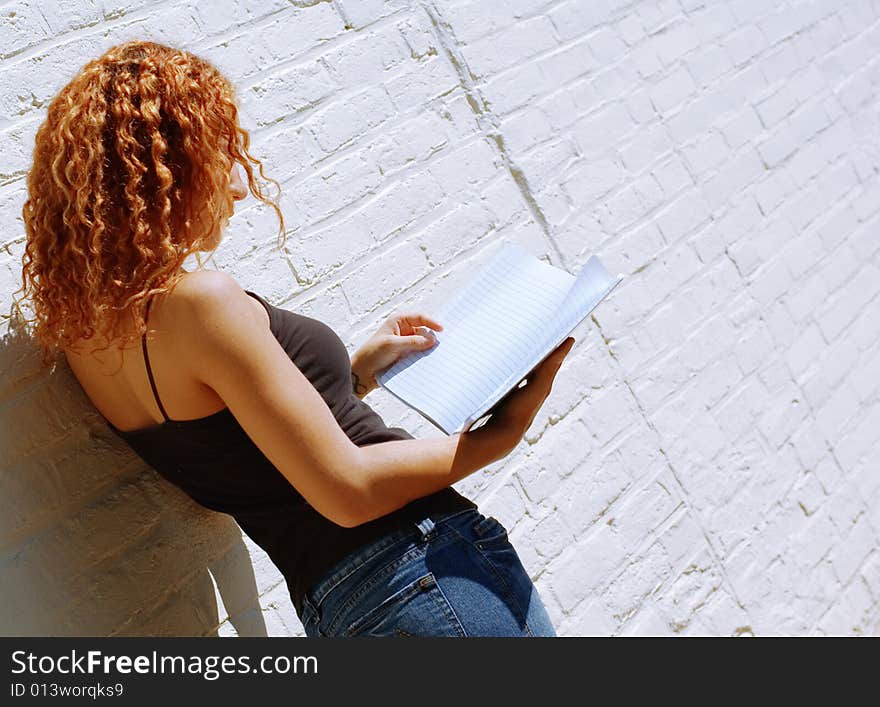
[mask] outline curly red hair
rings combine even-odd
[[[284,241],[284,219],[277,202],[281,186],[264,175],[262,163],[249,153],[250,134],[240,127],[233,86],[211,63],[188,52],[148,41],[134,41],[115,46],[85,65],[49,104],[46,118],[36,133],[33,164],[28,176],[28,196],[22,211],[28,241],[22,259],[22,292],[34,302],[34,335],[47,364],[58,346],[74,347],[74,343],[100,334],[124,347],[145,332],[144,313],[147,297],[171,290],[183,274],[180,267],[189,254],[213,250],[211,238],[233,212],[228,186],[234,164],[243,166],[252,195],[275,209],[280,223],[280,242]],[[256,179],[252,164],[279,189],[274,200],[266,197]]]

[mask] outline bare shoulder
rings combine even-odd
[[[353,480],[361,463],[358,449],[343,431],[327,403],[275,337],[268,325],[268,314],[259,301],[248,295],[232,277],[220,271],[191,272],[180,280],[175,304],[177,320],[175,324],[176,362],[181,362],[195,380],[213,390],[224,402],[249,438],[316,510],[335,522],[348,523],[359,519],[360,498]]]
[[[256,300],[248,295],[232,275],[221,271],[211,270],[198,270],[186,274],[174,287],[173,295],[169,300],[169,308],[173,313],[174,318],[183,324],[184,329],[213,321],[241,321],[242,317],[264,324],[268,318],[262,305]]]
[[[199,357],[203,365],[206,354],[211,356],[248,339],[271,346],[275,340],[269,329],[269,317],[262,304],[247,294],[234,277],[222,271],[199,270],[188,273],[177,283],[164,307],[169,317],[174,323],[174,338],[178,355],[185,359]]]
[[[190,305],[201,303],[208,306],[212,304],[222,303],[226,300],[245,294],[243,289],[232,275],[222,271],[212,270],[198,270],[185,274],[173,288],[174,298],[183,304]]]

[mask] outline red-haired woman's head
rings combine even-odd
[[[235,200],[244,196],[245,186],[238,177],[237,164],[247,173],[247,189],[277,212],[283,242],[284,220],[276,201],[265,197],[251,165],[265,178],[261,162],[248,153],[249,135],[240,125],[233,86],[211,63],[185,51],[146,41],[132,41],[111,48],[100,57],[87,63],[50,103],[45,121],[38,128],[23,215],[28,240],[23,258],[23,291],[33,302],[35,318],[34,334],[47,362],[55,348],[95,337],[124,346],[144,332],[144,310],[147,297],[170,289],[182,275],[181,265],[190,254],[216,249]]]

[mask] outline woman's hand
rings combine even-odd
[[[521,387],[515,387],[492,408],[490,417],[484,426],[495,429],[495,434],[501,436],[505,442],[505,448],[509,454],[514,449],[531,425],[538,411],[549,394],[556,375],[565,357],[571,349],[575,341],[573,337],[568,337],[524,378],[527,383]]]
[[[373,336],[372,336],[351,356],[353,389],[358,398],[362,398],[377,386],[375,375],[411,352],[431,349],[437,342],[431,330],[441,331],[443,327],[429,316],[419,313],[395,313],[384,322]]]

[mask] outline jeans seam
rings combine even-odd
[[[424,578],[430,576],[436,585],[436,579],[430,571],[428,574],[419,577],[403,587],[398,591],[387,597],[374,608],[362,614],[348,625],[341,633],[344,636],[354,635],[359,632],[363,631],[364,627],[369,625],[376,617],[375,613],[380,607],[394,599],[390,609],[396,604],[410,599],[418,595],[422,590],[420,584]],[[379,614],[380,618],[388,612],[386,611]]]
[[[398,539],[380,548],[374,553],[364,558],[339,577],[326,589],[321,594],[320,598],[316,598],[316,602],[314,602],[314,608],[319,609],[328,595],[340,585],[352,576],[356,572],[368,563],[379,557],[385,553],[390,551],[407,541],[412,542],[415,538],[415,530],[413,532]]]
[[[302,615],[299,617],[306,633],[308,634],[308,628],[310,624],[318,637],[323,636],[323,635],[320,629],[320,617],[318,612],[307,597],[303,597],[303,605]]]
[[[405,552],[372,572],[366,577],[352,590],[338,609],[334,612],[334,616],[328,627],[328,633],[334,633],[342,617],[368,592],[384,577],[389,573],[410,561],[417,558],[422,553],[426,552],[429,542],[436,545],[439,541],[448,537],[453,529],[449,528],[427,540],[420,540]]]
[[[440,594],[445,605],[444,610],[448,610],[457,629],[463,637],[467,637],[468,635],[467,631],[457,614],[454,607],[443,590],[438,580],[436,580],[436,588]]]
[[[363,559],[339,577],[328,587],[320,593],[320,597],[316,596],[312,608],[319,609],[327,596],[337,587],[363,566],[385,553],[397,547],[405,541],[416,541],[418,537],[415,530],[410,529],[407,533],[377,549],[374,553]],[[476,508],[463,508],[446,515],[438,514],[437,523],[444,523],[466,513],[476,512]],[[313,590],[305,595],[317,595]],[[382,539],[388,539],[388,534]],[[354,553],[366,548],[361,548]]]
[[[453,528],[453,532],[467,545],[473,546],[481,559],[489,568],[491,572],[498,581],[505,596],[516,609],[521,617],[524,627],[529,636],[533,635],[527,621],[527,613],[515,596],[509,582],[504,578],[503,574],[492,560],[484,553],[482,548],[477,545],[477,541],[471,541],[463,535],[457,529]]]

